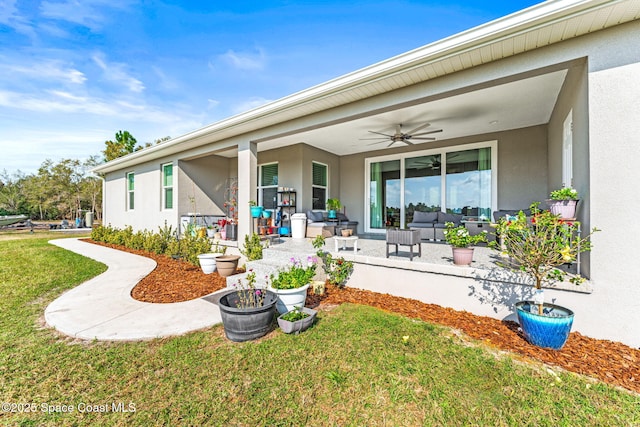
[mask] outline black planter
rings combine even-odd
[[[237,224],[226,224],[225,227],[226,236],[226,240],[236,241],[237,239]]]
[[[220,296],[217,302],[221,313],[222,322],[226,336],[229,340],[239,342],[252,340],[264,336],[272,329],[276,311],[277,295],[269,291],[262,291],[267,293],[264,299],[264,306],[255,308],[238,308],[239,301],[238,292],[234,290]]]

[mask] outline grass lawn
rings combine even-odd
[[[41,325],[44,307],[60,293],[105,270],[103,265],[50,245],[42,238],[0,240],[0,395],[3,405],[0,420],[2,425],[328,425],[408,425],[540,425],[636,425],[640,423],[640,397],[593,381],[528,363],[463,340],[451,330],[363,306],[343,305],[320,313],[316,326],[301,335],[284,335],[277,330],[258,342],[232,343],[225,339],[221,326],[180,337],[135,343],[78,342],[58,335]]]

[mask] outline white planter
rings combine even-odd
[[[216,258],[222,255],[221,253],[204,253],[206,254],[201,254],[197,256],[201,267],[205,275],[206,274],[210,274],[216,271]]]
[[[278,294],[278,300],[276,307],[279,313],[283,314],[294,309],[296,307],[304,307],[306,300],[307,290],[311,284],[306,284],[308,285],[293,289],[275,289],[269,286],[268,290]]]
[[[207,237],[210,238],[214,238],[215,234],[215,230],[213,229],[207,229]]]

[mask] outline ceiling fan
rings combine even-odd
[[[402,142],[408,145],[414,145],[410,140],[419,141],[417,140],[430,141],[437,139],[433,137],[425,137],[424,135],[432,134],[442,132],[442,129],[427,131],[428,132],[415,133],[430,126],[430,123],[426,123],[405,133],[402,130],[402,124],[395,125],[395,134],[389,134],[373,131],[369,131],[369,132],[380,136],[372,138],[363,138],[360,140],[379,140],[368,145],[372,145],[388,141],[390,141],[389,147],[397,142]]]

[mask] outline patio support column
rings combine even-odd
[[[257,190],[257,143],[249,141],[245,141],[238,144],[238,235],[238,248],[242,247],[245,236],[251,233],[251,224],[252,220],[250,212],[249,201],[256,198]]]

